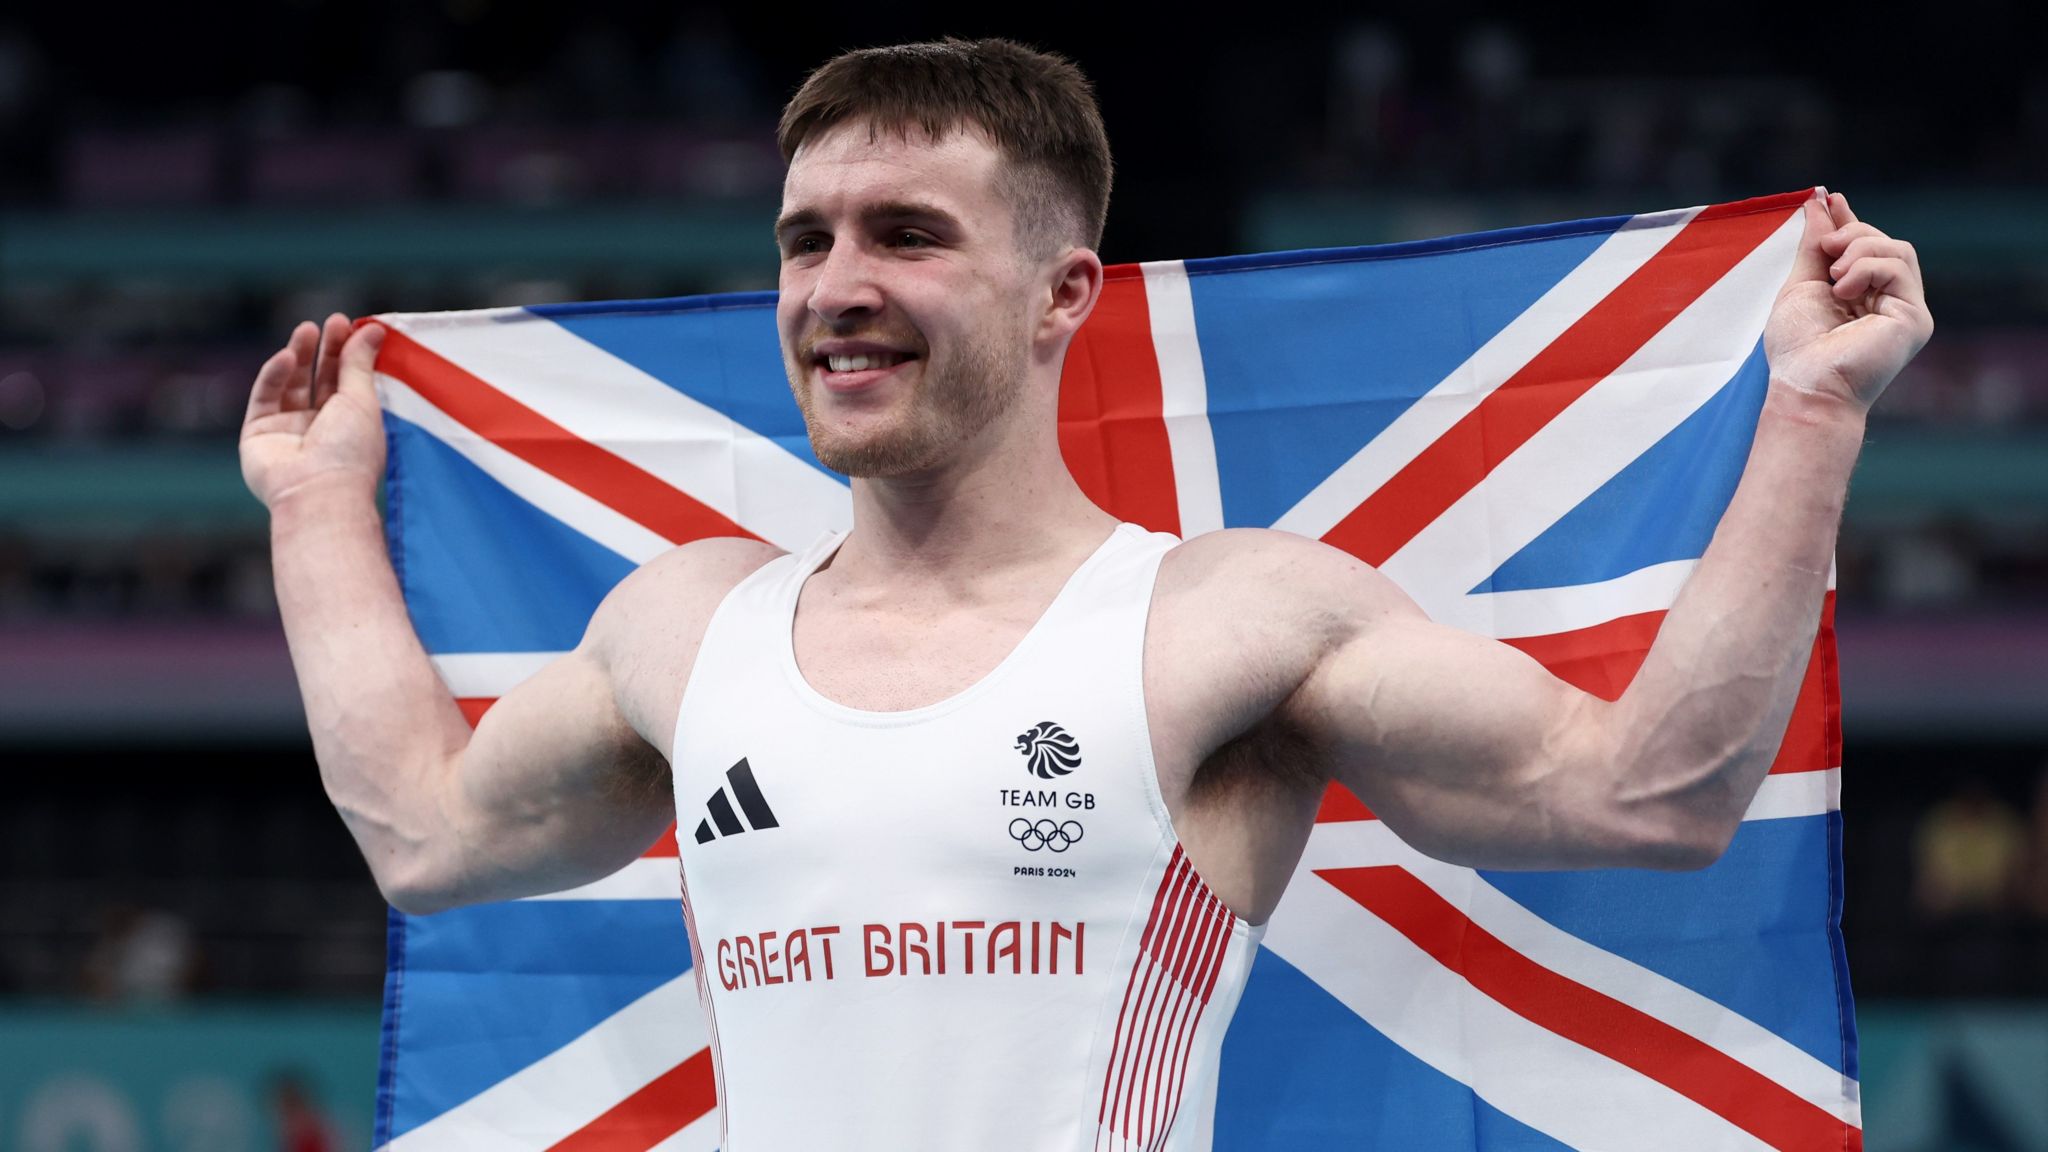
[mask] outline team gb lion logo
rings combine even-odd
[[[1039,723],[1016,738],[1015,748],[1027,758],[1027,769],[1040,779],[1052,779],[1066,775],[1079,766],[1081,758],[1078,742],[1068,733],[1052,722],[1046,721]]]

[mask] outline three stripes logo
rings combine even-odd
[[[1037,778],[1050,780],[1068,774],[1080,765],[1081,755],[1078,743],[1071,735],[1054,723],[1046,721],[1037,724],[1017,737],[1015,747],[1027,760],[1027,767]]]
[[[693,835],[697,843],[702,844],[722,836],[727,837],[751,830],[779,827],[773,812],[755,779],[747,759],[743,758],[726,771],[727,785],[713,792],[706,803],[710,815],[708,820],[700,820]],[[739,811],[733,809],[736,800]]]

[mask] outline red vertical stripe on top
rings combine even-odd
[[[1322,539],[1373,565],[1384,562],[1482,480],[1499,463],[1577,399],[1609,375],[1778,228],[1798,205],[1780,206],[1780,196],[1769,201],[1717,206],[1703,210],[1645,263],[1332,528]]]
[[[549,1147],[548,1152],[645,1152],[711,1111],[716,1105],[710,1054],[705,1048],[635,1092],[579,1130]]]
[[[596,444],[583,439],[416,342],[398,329],[390,328],[377,360],[377,370],[399,379],[447,415],[485,439],[675,544],[717,536],[754,537],[735,523],[684,492]]]
[[[1103,1089],[1098,1111],[1098,1131],[1105,1122],[1113,1098],[1112,1081],[1119,1063],[1118,1056],[1127,1040],[1126,1026],[1132,995],[1138,984],[1140,973],[1146,969],[1152,943],[1183,857],[1182,847],[1176,844],[1155,894],[1155,900],[1141,937],[1140,946],[1132,966],[1120,1008],[1111,1048],[1106,1061]]]
[[[1071,474],[1091,500],[1115,516],[1156,531],[1180,532],[1171,450],[1164,421],[1162,388],[1142,271],[1136,264],[1106,268],[1103,291],[1091,316],[1075,336],[1066,355],[1060,384],[1058,430],[1062,453]]]
[[[1154,946],[1147,958],[1145,982],[1140,986],[1139,998],[1143,1010],[1134,1017],[1134,1027],[1119,1076],[1117,1093],[1120,1111],[1114,1121],[1116,1129],[1129,1137],[1132,1133],[1130,1117],[1135,1098],[1141,1087],[1138,1081],[1143,1058],[1149,1051],[1158,1004],[1170,976],[1166,964],[1185,926],[1194,887],[1190,862],[1183,856],[1175,878],[1175,891],[1169,903],[1165,930],[1153,936]]]
[[[1318,870],[1317,874],[1490,998],[1529,1021],[1669,1087],[1782,1152],[1836,1152],[1857,1146],[1861,1131],[1719,1049],[1641,1011],[1541,966],[1492,935],[1419,879],[1397,866]]]

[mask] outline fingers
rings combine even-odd
[[[285,346],[263,363],[256,376],[245,412],[245,424],[264,416],[294,408],[293,384],[302,374],[300,367],[309,362],[310,344],[316,333],[311,323],[304,323],[294,329]]]
[[[283,402],[285,410],[309,409],[312,405],[312,372],[319,345],[320,330],[312,321],[305,321],[296,326],[286,344],[294,358],[292,373],[287,382]]]
[[[1845,194],[1833,193],[1827,196],[1827,208],[1832,219],[1839,225],[1847,225],[1857,223],[1859,217],[1850,209]]]
[[[1919,269],[1917,254],[1910,243],[1889,237],[1865,224],[1859,224],[1851,227],[1869,230],[1847,241],[1831,265],[1829,271],[1830,278],[1837,280],[1860,259],[1872,257],[1899,258],[1917,273]]]
[[[288,383],[296,364],[295,358],[288,347],[275,353],[259,367],[245,412],[244,425],[283,410],[283,401]]]
[[[1903,258],[1871,256],[1855,261],[1834,284],[1832,291],[1837,300],[1852,300],[1873,292],[1897,296],[1917,304],[1922,303],[1917,276]]]
[[[366,323],[350,334],[340,351],[337,384],[338,392],[357,396],[374,410],[378,407],[373,378],[375,361],[385,339],[386,331],[382,324]]]
[[[1824,189],[1817,188],[1814,195],[1807,198],[1802,209],[1804,228],[1789,279],[1789,283],[1829,280],[1828,267],[1833,254],[1825,250],[1821,242],[1823,238],[1833,232],[1837,226],[1829,214]]]
[[[317,409],[337,389],[341,350],[350,333],[350,320],[345,314],[335,313],[328,317],[320,331],[319,350],[313,373],[312,406]]]

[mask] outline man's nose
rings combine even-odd
[[[808,304],[811,311],[824,321],[831,323],[881,310],[882,301],[871,260],[853,244],[839,244],[828,250],[822,262],[817,266]]]

